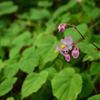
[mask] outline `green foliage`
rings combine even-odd
[[[31,9],[30,10],[30,14],[29,18],[32,20],[39,20],[45,18],[47,19],[50,18],[51,15],[50,14],[47,9],[44,8],[40,10],[38,9],[33,8]]]
[[[4,64],[0,58],[0,71],[4,68],[5,64],[5,62]]]
[[[38,6],[43,7],[48,7],[52,6],[52,2],[46,1],[39,1],[38,4]]]
[[[35,48],[31,48],[27,49],[23,52],[22,57],[19,62],[20,68],[22,71],[29,73],[33,71],[34,71],[35,67],[39,64],[39,57],[38,53],[33,49]]]
[[[76,1],[70,0],[67,4],[62,6],[56,10],[53,14],[52,18],[53,20],[57,18],[61,13],[65,12],[76,4]]]
[[[90,69],[90,73],[91,75],[95,75],[100,74],[100,62],[93,62]]]
[[[14,98],[12,97],[10,97],[5,100],[14,100]]]
[[[69,36],[73,37],[74,42],[75,42],[82,38],[75,29],[69,28],[67,28],[64,33],[64,37],[67,36],[71,35]],[[86,33],[88,28],[87,24],[81,24],[77,26],[76,26],[78,30],[82,33],[82,34],[84,37]]]
[[[99,100],[100,96],[100,30],[99,26],[100,22],[99,17],[100,19],[100,5],[99,0],[83,0],[79,3],[78,0],[30,0],[11,0],[9,1],[5,0],[1,0],[0,5],[0,100]],[[72,49],[68,52],[71,56],[71,61],[67,62],[61,53],[55,54],[56,49],[54,43],[56,43],[61,49],[61,44],[60,40],[67,36],[71,36],[73,39],[73,45],[75,42],[79,50],[79,56],[76,60],[72,56]],[[64,32],[58,32],[58,25],[63,23],[67,23],[73,25],[75,25],[77,29],[67,25]],[[79,32],[82,34],[85,39],[83,39]],[[71,48],[74,49],[75,45]],[[77,28],[79,31],[78,33]]]
[[[46,36],[42,38],[36,41],[35,40],[35,44],[33,44],[37,46],[37,50],[41,56],[41,61],[42,65],[43,65],[49,61],[52,61],[58,56],[54,53],[55,49],[54,42],[57,42],[57,38],[54,36]]]
[[[48,74],[48,72],[47,71],[43,71],[38,74],[36,73],[30,73],[26,78],[22,86],[22,91],[21,89],[22,93],[22,98],[24,98],[35,92],[37,92],[46,81]]]
[[[80,92],[81,92],[82,86],[82,79],[80,75],[75,73],[75,71],[74,70],[70,68],[67,68],[63,70],[59,73],[57,74],[56,75],[53,79],[52,82],[53,93],[55,97],[56,96],[59,100],[71,100],[69,99],[74,100],[75,100]]]
[[[6,1],[1,3],[0,4],[0,16],[4,15],[5,14],[9,14],[15,12],[18,8],[18,6],[14,6],[12,1]]]
[[[92,82],[91,81],[91,76],[85,73],[83,73],[82,76],[83,81],[83,85],[82,90],[79,96],[80,98],[85,97],[86,97],[92,93],[94,86]]]
[[[5,79],[0,85],[0,96],[2,96],[9,92],[12,88],[14,83],[16,82],[17,78],[13,78],[9,79]]]
[[[95,100],[93,99],[98,100],[100,99],[100,94],[96,95],[95,95],[87,99],[88,100]]]

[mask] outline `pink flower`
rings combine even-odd
[[[60,54],[64,55],[64,54],[60,48],[58,47],[56,43],[55,42],[56,51],[57,49]]]
[[[74,57],[75,59],[78,58],[79,54],[79,48],[76,46],[72,52],[73,59]]]
[[[70,56],[65,50],[64,54],[66,61],[68,61],[69,63],[70,59]]]
[[[61,41],[61,45],[65,45],[65,49],[62,50],[64,51],[68,51],[72,49],[73,38],[70,36],[66,36],[65,38],[60,40]]]
[[[84,0],[75,0],[78,2],[82,2]]]
[[[59,33],[62,29],[62,32],[66,31],[65,30],[65,28],[67,24],[65,22],[64,24],[60,24],[58,27],[59,32],[58,30]]]

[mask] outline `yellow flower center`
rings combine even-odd
[[[58,50],[55,50],[56,55],[58,52]]]
[[[64,49],[65,49],[65,45],[61,45],[61,48]]]

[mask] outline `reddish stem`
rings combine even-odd
[[[73,44],[71,45],[73,46],[77,44],[79,42],[85,39],[86,38],[83,38],[79,40]]]
[[[79,31],[76,27],[76,26],[68,24],[65,25],[67,26],[68,25],[76,29],[79,34],[81,35],[82,39],[81,39],[75,43],[73,44],[72,45],[72,46],[75,45],[82,40],[86,39],[84,37]],[[99,48],[94,44],[95,43],[89,42],[96,47],[95,51],[96,50],[100,51],[100,48]]]

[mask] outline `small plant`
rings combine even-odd
[[[72,45],[73,41],[73,38],[71,36],[67,36],[63,39],[60,40],[61,44],[61,48],[58,47],[56,43],[55,44],[56,50],[55,51],[56,55],[58,52],[65,57],[66,61],[68,61],[69,63],[71,56],[70,58],[70,54],[67,53],[71,51],[71,55],[72,55],[74,59],[78,58],[79,54],[79,49],[76,44],[81,41],[85,39],[85,38],[79,31],[75,26],[65,23],[64,24],[60,24],[58,27],[58,32],[62,31],[63,33],[65,31],[65,27],[68,25],[76,29],[81,36],[83,38],[79,40],[73,44]],[[95,51],[96,50],[100,51],[100,50],[96,45],[91,42],[89,43],[91,43],[96,47]],[[72,47],[74,46],[75,46],[73,50]]]

